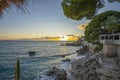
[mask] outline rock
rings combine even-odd
[[[103,80],[109,80],[107,79],[112,80],[119,80],[120,74],[120,72],[115,71],[111,70],[108,68],[102,68],[98,69],[95,71],[98,76],[100,76],[100,79]],[[104,75],[104,79],[103,77]],[[101,78],[101,76],[102,76],[102,77]]]
[[[120,59],[116,59],[118,60],[116,61],[118,66],[120,67]]]
[[[49,76],[54,75],[56,78],[56,80],[67,80],[67,74],[65,70],[63,69],[59,69],[55,67],[53,67],[52,70],[48,71],[47,74]]]
[[[120,72],[119,59],[115,60],[114,58],[109,58],[105,57],[105,55],[101,53],[97,53],[99,54],[90,55],[92,56],[87,56],[84,58],[79,59],[72,62],[71,65],[72,70],[71,73],[74,79],[72,80],[120,80]]]
[[[56,79],[59,80],[67,80],[67,74],[65,70],[61,69],[62,70],[58,69],[55,73]]]
[[[30,51],[28,52],[30,56],[32,56],[36,54],[36,52],[34,51]]]
[[[65,59],[61,61],[63,62],[67,62],[66,61],[70,62],[71,60],[68,58]]]
[[[47,76],[51,76],[55,73],[54,72],[53,70],[49,70],[48,72],[47,70]]]
[[[83,47],[76,51],[78,54],[78,55],[82,55],[86,53],[84,52],[88,52],[89,47],[86,45],[83,46]]]

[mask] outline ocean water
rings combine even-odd
[[[0,80],[14,80],[14,63],[15,63],[17,58],[20,58],[20,64],[21,76],[20,74],[21,80],[54,80],[54,79],[45,75],[45,72],[54,66],[59,66],[61,64],[61,60],[64,58],[59,55],[71,54],[75,54],[76,50],[80,49],[79,48],[79,47],[64,46],[60,46],[61,42],[49,42],[33,41],[0,41]],[[30,56],[28,53],[28,51],[34,51],[37,53],[33,56]]]

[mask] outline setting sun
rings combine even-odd
[[[61,38],[60,36],[60,41],[68,41],[68,36],[62,36]]]

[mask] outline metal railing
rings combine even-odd
[[[113,34],[104,34],[99,36],[100,42],[104,44],[120,44],[120,33],[115,33]]]

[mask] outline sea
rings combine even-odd
[[[70,54],[72,55],[76,54],[76,50],[77,50],[80,48],[76,46],[60,46],[62,42],[63,44],[64,42],[43,41],[0,41],[0,80],[14,80],[14,65],[16,62],[17,58],[19,58],[20,62],[20,80],[54,80],[54,78],[46,75],[46,72],[54,66],[59,67],[63,64],[62,60],[66,58],[61,56],[62,55]],[[31,55],[27,52],[32,51],[36,52],[36,54],[31,56]],[[63,66],[66,67],[68,66]]]

